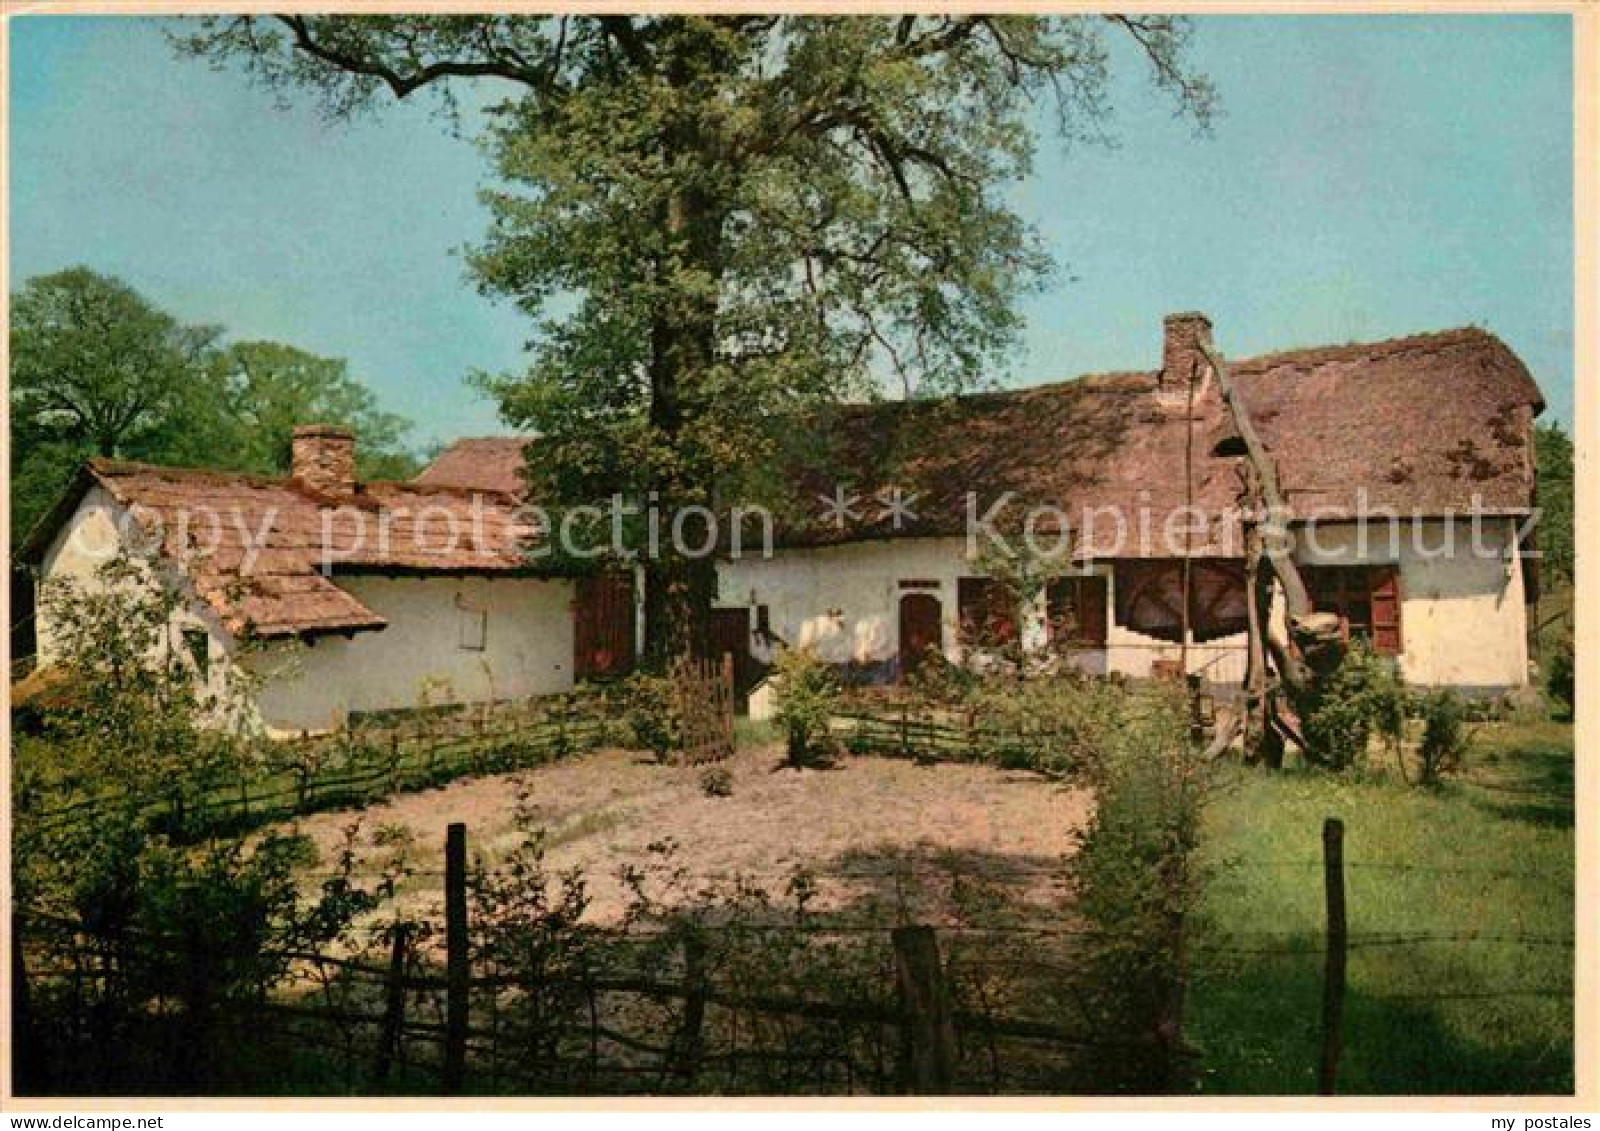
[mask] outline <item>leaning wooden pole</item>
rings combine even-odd
[[[1253,485],[1260,504],[1256,530],[1260,540],[1260,556],[1268,562],[1284,593],[1289,639],[1274,635],[1269,624],[1263,626],[1262,637],[1286,691],[1297,701],[1301,701],[1312,691],[1315,681],[1336,667],[1344,651],[1339,620],[1335,615],[1316,613],[1294,557],[1288,525],[1290,513],[1276,466],[1259,435],[1231,377],[1223,356],[1202,340],[1198,348],[1211,367],[1234,428],[1243,445],[1254,480]],[[1287,723],[1279,729],[1293,732]]]

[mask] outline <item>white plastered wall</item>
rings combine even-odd
[[[275,649],[251,661],[264,678],[258,701],[263,720],[275,731],[318,730],[340,726],[352,712],[520,698],[563,691],[573,687],[573,587],[570,581],[515,577],[488,578],[344,576],[336,582],[388,621],[386,628],[349,637],[331,636],[291,649]],[[463,623],[481,617],[483,650],[462,647]]]
[[[191,597],[175,608],[168,640],[185,657],[184,631],[205,630],[208,654],[208,692],[223,698],[230,687],[249,687],[258,720],[273,731],[323,730],[341,725],[352,711],[411,707],[423,702],[468,702],[529,696],[567,690],[572,686],[572,583],[530,578],[411,578],[339,577],[337,582],[390,622],[384,630],[318,639],[315,644],[241,648],[207,605]],[[140,540],[127,510],[100,487],[91,488],[42,557],[41,572],[45,578],[67,578],[79,585],[95,585],[97,568],[126,545],[136,549]],[[462,618],[482,613],[485,645],[481,651],[460,647]],[[40,609],[38,629],[41,660],[48,663],[56,640],[47,610]],[[177,576],[180,594],[188,586]]]
[[[947,656],[958,658],[958,578],[982,572],[967,557],[964,537],[886,540],[812,549],[779,550],[770,558],[751,557],[719,564],[719,604],[726,607],[767,605],[771,631],[790,645],[813,647],[821,657],[833,663],[882,664],[899,656],[899,598],[913,591],[935,596],[941,605],[942,647]],[[1042,640],[1043,610],[1039,608],[1024,626],[1025,642]],[[904,580],[934,584],[902,589]],[[1089,663],[1098,669],[1101,658],[1093,657]]]
[[[229,687],[231,640],[212,609],[193,595],[185,579],[171,568],[162,580],[146,551],[147,547],[133,516],[101,486],[91,486],[45,551],[40,564],[41,579],[67,582],[83,592],[105,587],[100,568],[125,551],[136,567],[137,584],[147,585],[153,590],[163,582],[174,587],[178,596],[165,637],[156,647],[168,650],[199,675],[199,657],[192,655],[184,634],[205,633],[206,680],[201,693],[222,698]],[[36,614],[37,645],[40,664],[49,664],[59,652],[59,626],[53,623],[48,602],[39,601]]]
[[[1354,526],[1326,525],[1298,532],[1296,558],[1304,564],[1399,563],[1404,647],[1399,663],[1406,681],[1421,686],[1454,686],[1486,692],[1527,684],[1526,610],[1520,557],[1504,553],[1517,537],[1515,519],[1483,519],[1475,541],[1469,521],[1458,522],[1453,552],[1443,554],[1444,524],[1437,520],[1396,522],[1392,547],[1387,523],[1371,534],[1361,555]],[[813,646],[830,662],[884,662],[898,654],[898,604],[903,580],[932,581],[943,612],[943,645],[947,656],[957,657],[957,578],[979,572],[967,559],[964,538],[890,540],[808,550],[779,550],[769,559],[749,558],[719,566],[719,603],[725,606],[768,605],[771,628],[785,642]],[[1087,668],[1144,677],[1156,659],[1177,659],[1179,647],[1115,623],[1115,577],[1109,579],[1107,648],[1102,655],[1081,658]],[[1243,633],[1190,646],[1189,668],[1218,683],[1237,683],[1244,675],[1246,640]],[[1040,639],[1038,609],[1025,638]],[[1274,616],[1283,617],[1281,595],[1274,599]],[[1096,563],[1093,572],[1111,573],[1110,563]]]
[[[1474,527],[1469,517],[1451,523],[1436,519],[1369,524],[1365,536],[1352,524],[1328,525],[1296,531],[1296,559],[1306,564],[1344,565],[1398,563],[1401,591],[1402,673],[1407,682],[1421,686],[1453,686],[1469,690],[1496,691],[1528,684],[1527,617],[1522,559],[1514,550],[1518,528],[1516,518],[1485,517]]]

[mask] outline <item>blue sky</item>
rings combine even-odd
[[[1016,188],[1017,207],[1039,227],[1060,268],[1047,293],[1026,302],[1027,332],[1004,383],[1029,384],[1100,370],[1154,367],[1163,313],[1198,308],[1211,314],[1220,347],[1231,355],[1477,324],[1498,333],[1527,363],[1551,402],[1547,418],[1573,418],[1571,22],[1564,16],[1208,17],[1197,20],[1193,60],[1217,82],[1225,111],[1210,138],[1195,138],[1127,53],[1114,87],[1116,148],[1064,147],[1047,135],[1032,179]],[[475,198],[489,167],[470,137],[450,137],[426,106],[387,104],[353,124],[325,124],[304,98],[285,108],[237,75],[173,57],[153,20],[41,17],[12,19],[10,283],[79,263],[123,278],[181,319],[224,325],[234,338],[271,338],[347,359],[387,407],[414,420],[418,444],[499,431],[493,406],[463,384],[468,371],[517,369],[531,326],[516,310],[475,293],[458,252],[484,232],[487,216]]]

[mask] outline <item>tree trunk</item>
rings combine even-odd
[[[660,213],[666,247],[653,269],[660,287],[651,332],[649,421],[662,457],[652,471],[650,487],[661,516],[659,556],[645,561],[645,656],[650,663],[663,664],[680,655],[705,655],[711,612],[716,596],[716,560],[713,553],[691,558],[673,544],[674,518],[689,506],[714,507],[716,469],[695,449],[697,418],[706,380],[717,359],[717,295],[722,274],[722,229],[727,207],[702,183],[681,186],[670,194]],[[713,130],[702,120],[698,101],[690,100],[691,108],[664,133],[663,144],[667,153],[692,153],[695,167],[714,167],[721,148]],[[673,87],[689,86],[704,69],[712,43],[684,38],[661,69]],[[685,543],[700,546],[697,524],[689,524]],[[684,278],[702,281],[704,285],[686,285]]]

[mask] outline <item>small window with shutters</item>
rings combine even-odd
[[[1303,567],[1302,572],[1314,607],[1317,611],[1338,614],[1343,625],[1345,639],[1364,639],[1380,654],[1397,655],[1402,652],[1401,598],[1398,569],[1392,565],[1372,566],[1327,566]]]
[[[1104,575],[1059,578],[1051,582],[1046,591],[1049,641],[1059,647],[1105,648],[1107,639],[1107,587]]]

